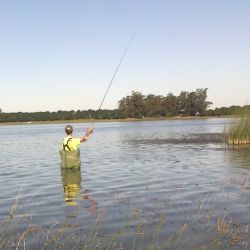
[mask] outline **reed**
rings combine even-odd
[[[158,241],[162,230],[166,222],[165,216],[162,216],[153,228],[149,229],[146,225],[139,225],[132,230],[128,230],[127,226],[121,228],[116,232],[109,234],[101,234],[99,226],[100,221],[98,221],[89,234],[82,232],[80,233],[74,226],[70,227],[59,222],[48,228],[38,225],[30,223],[25,228],[20,231],[17,224],[14,230],[10,228],[6,230],[1,242],[0,249],[14,249],[18,250],[25,249],[77,249],[90,250],[94,249],[107,250],[123,250],[127,249],[136,250],[160,250],[171,249],[175,250],[186,249],[198,249],[202,250],[219,249],[223,247],[238,246],[244,247],[241,249],[247,249],[247,239],[250,225],[242,226],[233,222],[229,216],[223,215],[211,215],[213,223],[209,221],[208,225],[203,224],[207,230],[192,234],[194,224],[182,224],[179,229],[170,235],[166,235],[165,240]],[[15,224],[18,222],[11,221]]]
[[[238,115],[237,116],[237,117],[231,119],[229,125],[225,126],[224,133],[226,143],[230,145],[243,145],[250,144],[250,112],[245,112]]]
[[[127,249],[136,250],[160,250],[171,249],[175,250],[196,249],[202,250],[217,249],[228,246],[243,247],[240,249],[247,249],[247,243],[249,232],[250,224],[241,225],[232,220],[231,216],[224,214],[218,214],[214,211],[203,210],[204,205],[208,197],[208,195],[198,204],[198,213],[202,213],[203,220],[199,220],[204,230],[197,231],[195,228],[196,222],[188,224],[184,222],[178,229],[169,234],[164,235],[164,229],[168,224],[167,216],[164,214],[153,215],[154,219],[153,223],[147,223],[143,206],[137,209],[125,220],[123,225],[114,232],[108,233],[104,233],[101,228],[103,223],[102,216],[105,216],[105,212],[101,216],[97,216],[96,221],[90,230],[79,230],[77,226],[69,225],[59,221],[54,222],[49,228],[32,223],[32,216],[19,214],[20,199],[23,191],[23,186],[21,190],[18,194],[14,204],[5,220],[0,223],[0,249],[14,249],[18,250],[25,249],[77,249],[90,250],[94,249],[107,250],[123,250]],[[241,185],[243,191],[247,190],[248,177]]]

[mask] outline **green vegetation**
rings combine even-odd
[[[250,144],[250,113],[249,111],[241,114],[234,118],[232,118],[230,123],[225,129],[225,138],[227,143],[231,145],[235,145]]]
[[[208,109],[211,102],[207,101],[207,88],[203,89],[197,89],[191,92],[183,91],[177,96],[170,93],[166,96],[149,94],[150,95],[143,95],[142,93],[134,91],[129,95],[121,99],[118,103],[118,109],[110,110],[106,109],[98,110],[76,110],[64,111],[60,110],[56,112],[35,112],[27,113],[29,112],[6,113],[0,109],[0,123],[31,122],[46,122],[67,121],[87,119],[122,119],[133,118],[137,119],[148,118],[165,118],[179,116],[185,117],[190,116],[225,116],[236,115],[242,112],[250,112],[250,105],[242,107],[238,106],[225,107],[212,109]]]
[[[74,111],[75,110],[68,111],[64,111],[60,110],[56,112],[48,112],[50,111],[42,112],[35,112],[27,113],[29,112],[21,113],[23,112],[13,113],[1,113],[0,116],[0,123],[15,122],[31,122],[52,121],[68,121],[84,119],[121,119],[125,118],[121,113],[119,110],[115,109],[116,110],[101,110],[98,112],[94,110],[90,110],[80,111],[82,110]]]
[[[53,221],[50,226],[42,226],[33,222],[33,216],[28,214],[22,214],[19,210],[22,205],[21,197],[22,199],[23,187],[22,187],[13,205],[4,219],[0,221],[0,249],[82,249],[86,250],[93,249],[107,250],[144,249],[151,250],[176,249],[199,249],[203,250],[228,248],[247,249],[249,230],[250,225],[246,223],[241,225],[235,221],[227,214],[217,213],[216,211],[205,208],[205,204],[208,197],[198,201],[198,205],[196,213],[199,219],[199,223],[195,220],[187,225],[184,221],[175,231],[164,233],[164,229],[171,226],[168,222],[167,215],[161,214],[156,215],[154,210],[150,211],[154,219],[154,223],[150,224],[145,216],[145,210],[141,207],[137,209],[125,220],[123,225],[115,231],[111,232],[105,232],[102,228],[105,216],[105,209],[96,218],[95,222],[91,228],[87,230],[76,225],[59,221]],[[246,188],[246,184],[242,183],[238,192],[245,192]],[[246,183],[249,178],[245,178]]]
[[[215,108],[214,110],[210,109],[206,110],[204,114],[206,116],[233,116],[231,115],[237,116],[242,113],[246,113],[249,112],[250,114],[250,105],[246,105],[242,107],[233,105],[234,106],[227,107]]]
[[[187,116],[203,115],[207,108],[212,103],[206,101],[207,95],[207,89],[197,89],[196,91],[190,92],[182,91],[178,97],[170,93],[166,96],[158,96],[150,94],[146,96],[138,92],[133,91],[130,96],[126,96],[119,101],[119,108],[112,110],[103,109],[98,111],[89,109],[84,111],[78,110],[64,111],[60,110],[56,112],[35,112],[29,113],[25,112],[11,113],[0,113],[0,123],[13,122],[27,122],[48,121],[52,121],[88,119],[116,119],[135,118],[140,119],[144,117],[170,117],[178,115]]]
[[[207,97],[207,88],[203,89],[196,89],[196,91],[190,92],[182,91],[178,97],[170,93],[166,96],[158,95],[158,96],[150,94],[146,96],[138,92],[133,91],[131,96],[127,96],[123,98],[119,101],[119,109],[123,115],[127,118],[157,117],[169,117],[179,115],[188,116],[203,115],[211,102],[206,101]]]

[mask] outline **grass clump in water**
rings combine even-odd
[[[226,142],[230,145],[239,145],[250,144],[250,111],[243,113],[234,118],[230,121],[230,124],[225,127],[225,138]]]

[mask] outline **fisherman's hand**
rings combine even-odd
[[[89,134],[93,132],[93,128],[87,128],[87,133],[89,133]]]

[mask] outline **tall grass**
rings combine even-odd
[[[25,249],[56,249],[60,250],[69,249],[75,249],[90,250],[94,249],[101,250],[166,250],[170,249],[177,250],[188,250],[192,249],[203,250],[218,249],[234,247],[242,247],[239,249],[248,249],[248,244],[250,223],[241,225],[235,221],[227,214],[203,208],[209,197],[206,195],[204,199],[198,202],[197,213],[201,215],[198,225],[196,220],[187,224],[185,221],[172,231],[165,232],[166,228],[172,226],[168,221],[167,214],[155,214],[152,209],[153,219],[152,223],[146,216],[144,207],[137,208],[132,214],[127,217],[122,225],[113,232],[105,232],[102,228],[104,221],[102,220],[105,215],[105,210],[98,215],[94,224],[89,228],[80,228],[76,225],[66,223],[62,221],[56,221],[50,226],[43,226],[33,223],[32,219],[32,215],[21,214],[19,210],[23,191],[23,186],[17,196],[14,203],[7,216],[2,222],[0,219],[0,249],[14,249],[18,250]],[[247,179],[237,181],[244,193],[247,190],[248,176]]]
[[[240,114],[236,117],[231,119],[229,125],[225,126],[224,133],[226,142],[230,145],[239,145],[250,144],[250,112],[247,112]]]
[[[16,215],[9,217],[9,225],[4,228],[0,227],[2,236],[0,240],[0,249],[14,249],[18,250],[25,249],[56,249],[60,250],[69,249],[75,249],[90,250],[94,249],[101,250],[159,250],[166,250],[170,249],[177,250],[186,250],[195,249],[200,250],[221,249],[224,247],[243,247],[240,249],[247,249],[247,237],[250,225],[248,224],[244,227],[232,221],[230,216],[224,214],[208,213],[205,210],[203,225],[206,230],[195,231],[195,224],[186,224],[180,225],[180,228],[162,238],[162,231],[167,224],[167,219],[164,215],[160,216],[155,224],[152,228],[142,222],[143,218],[143,211],[138,211],[130,217],[122,227],[115,232],[107,234],[103,232],[100,227],[101,221],[99,217],[92,229],[88,232],[84,230],[80,232],[72,225],[70,226],[60,222],[55,223],[49,228],[34,224],[29,219],[26,227],[19,228],[18,221],[14,220]],[[140,223],[134,227],[130,224],[136,218]]]

